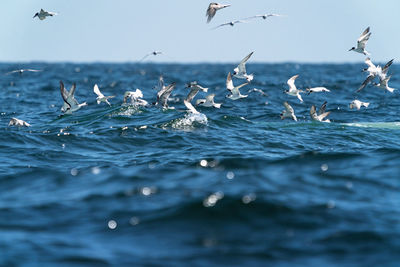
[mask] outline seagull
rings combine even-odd
[[[241,79],[245,79],[249,82],[251,82],[253,80],[254,76],[253,74],[248,75],[246,71],[246,64],[249,59],[253,54],[255,52],[252,52],[244,58],[234,70],[233,75],[235,77]]]
[[[295,121],[297,122],[297,118],[295,114],[294,110],[290,104],[289,106],[289,103],[285,101],[284,104],[285,108],[280,115],[280,117],[283,121],[286,118],[291,118]]]
[[[196,105],[200,105],[205,107],[209,107],[220,108],[222,104],[218,103],[215,103],[214,100],[215,94],[211,94],[206,96],[206,99],[200,99],[196,101]]]
[[[324,87],[314,87],[316,88],[312,88],[306,89],[307,94],[308,93],[307,95],[311,95],[309,94],[313,93],[326,92],[330,92],[330,90]]]
[[[131,103],[132,104],[140,106],[147,106],[148,104],[148,102],[147,101],[142,99],[143,98],[143,94],[141,90],[140,89],[136,89],[136,91],[126,91],[124,94],[124,96],[123,103],[126,104],[129,98]]]
[[[49,16],[53,16],[58,15],[58,13],[45,11],[46,10],[41,9],[39,13],[38,11],[34,16],[33,18],[37,17],[41,20],[47,19],[45,18]]]
[[[366,51],[365,47],[371,35],[370,28],[369,26],[361,35],[358,39],[357,42],[357,47],[353,47],[348,51],[352,51],[366,55],[370,55],[370,53]]]
[[[389,91],[391,93],[393,93],[395,89],[394,88],[390,88],[388,84],[388,83],[391,78],[391,76],[389,76],[382,79],[380,76],[380,81],[377,85],[377,83],[374,83],[375,86],[382,89]]]
[[[148,57],[152,55],[155,56],[159,55],[160,54],[164,54],[160,51],[153,51],[153,52],[146,54],[139,62],[143,61],[144,60]]]
[[[324,119],[332,112],[325,112],[326,108],[326,106],[327,102],[325,101],[320,108],[318,114],[317,114],[315,105],[312,105],[311,109],[310,110],[310,115],[312,119],[312,120],[321,122],[325,122],[330,123],[330,120],[328,119]]]
[[[233,21],[221,24],[216,27],[212,28],[212,30],[214,30],[221,27],[230,25],[231,26],[233,27],[235,24],[242,23],[247,23],[247,21],[243,20],[235,20],[237,21]]]
[[[276,17],[285,16],[283,15],[271,13],[270,14],[266,13],[268,14],[257,15],[250,17],[246,18],[246,20],[248,19],[263,18],[265,20],[270,17]]]
[[[300,93],[304,91],[300,90],[299,90],[296,88],[295,81],[299,76],[300,75],[296,75],[292,77],[287,81],[288,87],[289,85],[289,90],[285,90],[285,93],[292,96],[296,96],[300,101],[302,104],[303,100],[301,96]]]
[[[173,83],[167,86],[163,86],[161,90],[157,93],[157,100],[155,104],[156,105],[160,105],[164,108],[168,108],[168,99],[176,85],[176,84],[174,81]]]
[[[349,108],[352,109],[357,108],[355,109],[360,110],[361,107],[363,106],[367,108],[370,104],[371,103],[363,102],[358,100],[354,100],[349,104]]]
[[[230,4],[224,4],[214,3],[210,3],[206,13],[207,21],[207,23],[209,23],[215,15],[218,10],[225,8],[230,6]]]
[[[229,71],[226,82],[226,87],[228,91],[230,91],[231,94],[227,96],[229,98],[233,100],[236,100],[241,98],[245,98],[249,95],[242,95],[239,90],[242,87],[250,83],[244,83],[240,85],[235,87],[232,80],[231,74]]]
[[[189,102],[191,102],[200,90],[204,92],[208,92],[208,88],[205,88],[199,85],[198,84],[195,80],[194,82],[188,83],[186,86],[187,88],[191,88],[191,90],[187,96],[185,100]]]
[[[255,88],[248,90],[248,93],[257,92],[262,95],[264,96],[268,96],[268,94],[263,91],[263,90]]]
[[[95,84],[93,90],[94,92],[97,96],[96,101],[97,99],[97,104],[101,104],[99,103],[103,102],[107,103],[110,107],[111,105],[108,100],[109,99],[116,97],[114,96],[105,96],[101,93],[99,88],[97,84]]]
[[[17,69],[19,70],[14,70],[7,73],[4,75],[7,75],[15,73],[19,73],[21,75],[25,72],[40,72],[43,70],[27,69]]]
[[[62,97],[64,101],[64,105],[62,109],[62,111],[66,114],[73,114],[71,113],[78,110],[82,107],[87,105],[87,103],[85,102],[81,104],[80,105],[74,97],[74,94],[76,89],[76,85],[75,82],[69,92],[66,90],[62,81],[60,81],[60,89]],[[64,106],[66,106],[65,110],[64,107]]]
[[[12,117],[8,125],[9,126],[28,127],[32,126],[28,123],[24,121],[13,117],[13,119]]]

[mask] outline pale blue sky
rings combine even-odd
[[[346,51],[354,46],[358,37],[367,26],[371,26],[372,35],[367,47],[374,61],[386,61],[392,58],[400,59],[400,0],[347,0],[337,1],[315,0],[237,0],[218,1],[222,3],[230,3],[232,6],[218,12],[210,24],[206,24],[205,13],[210,0],[148,0],[144,1],[126,0],[1,0],[0,33],[0,61],[34,61],[125,62],[138,60],[150,51],[161,50],[166,54],[150,58],[155,62],[236,62],[252,51],[256,51],[252,58],[252,62],[350,62],[363,61],[365,56]],[[247,24],[240,24],[215,30],[209,29],[222,23],[250,16],[270,12],[284,14],[288,17],[255,20]],[[50,11],[60,12],[58,16],[41,21],[32,17],[41,8]]]

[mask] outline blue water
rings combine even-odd
[[[365,77],[362,64],[326,65],[282,64],[248,64],[248,71],[255,74],[255,80],[241,92],[257,87],[269,95],[251,93],[247,99],[232,101],[226,98],[225,79],[235,64],[198,64],[192,65],[170,64],[4,64],[0,65],[0,74],[24,67],[43,69],[43,72],[1,76],[0,85],[0,266],[36,266],[42,264],[53,266],[94,266],[175,265],[216,266],[398,266],[400,259],[400,125],[400,91],[391,94],[369,86],[358,94],[354,93]],[[216,103],[222,103],[222,109],[197,108],[208,117],[208,123],[188,122],[182,99],[188,94],[184,84],[195,80],[216,94]],[[177,109],[166,111],[153,107],[139,109],[121,105],[124,91],[140,88],[148,102],[154,102],[156,93],[154,88],[161,73],[167,83],[176,82],[177,87],[169,104]],[[77,82],[76,98],[80,102],[88,101],[88,105],[71,115],[61,115],[62,100],[58,85],[61,79],[68,87]],[[296,83],[299,88],[325,86],[333,92],[303,96],[304,103],[283,93],[288,79],[295,74],[301,74]],[[332,124],[310,122],[309,115],[311,104],[320,105],[326,100]],[[105,95],[116,95],[111,106],[96,104],[93,86],[96,82]],[[290,101],[300,121],[280,120],[279,114],[283,109],[282,101]],[[368,108],[357,111],[348,109],[348,105],[354,98],[371,103]],[[10,117],[22,119],[33,125],[28,128],[7,127]],[[400,79],[394,74],[390,86],[400,89]],[[400,73],[400,65],[393,65],[390,72]],[[197,99],[205,95],[200,92]]]

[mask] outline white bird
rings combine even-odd
[[[239,64],[234,70],[233,72],[233,76],[240,79],[245,79],[249,82],[251,82],[253,80],[254,76],[253,74],[248,75],[246,71],[246,64],[249,59],[253,54],[255,52],[252,52],[244,58],[242,60]]]
[[[32,126],[28,123],[24,121],[13,117],[13,119],[12,117],[8,125],[9,126],[13,126],[24,127],[28,127]]]
[[[250,17],[246,18],[246,20],[249,19],[261,18],[265,20],[270,17],[280,17],[285,15],[276,14],[272,13],[268,13],[266,14],[257,15]]]
[[[302,104],[303,100],[301,96],[300,93],[304,91],[300,90],[299,90],[296,88],[295,81],[299,76],[300,75],[296,75],[292,77],[287,81],[288,87],[289,85],[289,90],[285,90],[285,93],[292,96],[296,96],[300,101]]]
[[[255,88],[248,90],[248,93],[251,93],[256,92],[264,96],[268,96],[268,94],[263,91],[263,90]]]
[[[354,100],[349,104],[349,108],[352,109],[357,108],[355,109],[360,110],[361,107],[363,106],[367,108],[370,104],[371,103],[363,102],[358,100]]]
[[[326,108],[327,102],[325,101],[320,108],[317,115],[315,104],[314,106],[313,104],[310,110],[310,115],[312,119],[312,120],[322,122],[330,123],[330,120],[325,118],[332,112],[326,112]]]
[[[66,114],[73,114],[71,113],[78,110],[82,107],[87,105],[87,103],[85,102],[81,104],[80,105],[74,97],[74,95],[76,88],[75,82],[69,92],[66,90],[62,81],[60,81],[60,87],[61,95],[64,101],[64,105],[62,109],[62,111]],[[64,106],[66,107],[64,110]]]
[[[384,67],[374,65],[369,57],[365,59],[365,63],[369,66],[368,67],[367,69],[363,69],[364,72],[369,72],[369,74],[362,84],[358,89],[357,92],[359,92],[363,89],[377,77],[379,77],[382,81],[386,78],[389,67],[391,66],[394,60],[395,59],[393,59],[386,63]]]
[[[250,83],[244,83],[240,85],[235,87],[232,80],[231,74],[229,71],[226,82],[226,87],[228,91],[230,91],[231,94],[227,96],[229,98],[233,100],[242,99],[240,98],[245,98],[249,95],[242,95],[239,90],[242,87]]]
[[[291,118],[295,121],[297,122],[297,118],[295,114],[294,110],[290,104],[289,106],[289,103],[285,101],[284,104],[285,108],[280,115],[280,117],[283,121],[286,118]]]
[[[155,56],[159,55],[160,54],[164,54],[160,51],[153,51],[153,52],[146,54],[139,62],[143,61],[144,60],[148,57],[152,55]]]
[[[27,69],[17,69],[19,70],[14,70],[7,73],[4,75],[7,75],[15,73],[19,73],[21,75],[25,72],[40,72],[43,70]]]
[[[160,105],[164,108],[168,108],[168,99],[176,85],[176,84],[174,81],[173,83],[167,86],[165,86],[163,85],[161,89],[157,94],[157,99],[155,105]]]
[[[352,51],[366,55],[370,55],[369,52],[367,52],[365,48],[368,41],[371,35],[370,28],[369,26],[361,35],[358,39],[357,42],[357,47],[353,47],[348,51]]]
[[[196,105],[204,106],[205,107],[209,107],[220,108],[222,104],[214,102],[215,94],[211,94],[206,96],[206,99],[199,99],[196,101]]]
[[[140,89],[136,89],[136,91],[127,91],[124,93],[124,97],[123,102],[125,105],[128,101],[129,98],[130,100],[130,104],[136,105],[139,106],[147,106],[148,104],[148,102],[147,101],[142,99],[143,98],[143,94],[141,90]]]
[[[191,102],[200,90],[204,92],[208,92],[208,88],[205,88],[201,86],[195,81],[193,82],[191,82],[186,85],[187,88],[191,88],[191,89],[185,100],[189,102]]]
[[[45,18],[49,16],[53,16],[58,15],[58,13],[45,11],[46,10],[41,9],[40,11],[35,14],[33,18],[37,17],[41,20],[47,19]]]
[[[388,83],[391,78],[391,76],[386,76],[388,77],[382,78],[384,79],[380,78],[380,82],[377,84],[378,83],[374,83],[375,86],[382,89],[389,91],[391,93],[393,93],[395,89],[394,88],[390,88],[388,84]]]
[[[308,94],[309,96],[312,93],[326,92],[330,92],[330,90],[324,87],[316,87],[314,88],[310,88],[306,89],[306,91]]]
[[[231,26],[233,27],[235,24],[242,23],[247,23],[247,21],[243,20],[235,20],[237,21],[233,21],[221,24],[211,29],[214,30],[221,27],[230,25]]]
[[[218,10],[225,8],[230,6],[230,4],[224,4],[214,3],[210,3],[207,10],[206,15],[207,19],[207,23],[209,23],[215,15]]]
[[[110,107],[111,105],[108,100],[109,99],[116,97],[114,96],[104,96],[101,92],[97,84],[95,84],[93,90],[94,92],[97,96],[96,101],[97,99],[97,104],[101,104],[99,103],[103,102],[107,103]]]

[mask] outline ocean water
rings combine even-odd
[[[255,74],[254,82],[242,89],[243,93],[254,88],[262,89],[267,95],[251,91],[248,98],[236,101],[226,98],[225,79],[235,64],[49,64],[45,63],[17,64],[2,63],[0,67],[0,74],[19,68],[39,68],[44,72],[1,76],[0,85],[0,266],[9,266],[222,266],[400,266],[400,91],[391,94],[370,86],[359,93],[354,93],[364,79],[363,64],[247,64],[248,71]],[[176,110],[163,110],[155,107],[139,108],[121,105],[124,91],[140,88],[148,102],[154,102],[156,97],[155,85],[161,73],[167,83],[176,82],[177,86],[169,102]],[[215,101],[222,104],[222,109],[198,108],[207,118],[207,122],[194,120],[186,114],[182,101],[188,92],[184,84],[196,80],[216,95]],[[77,82],[76,99],[89,105],[70,115],[61,115],[62,101],[59,88],[61,79],[69,89],[73,82]],[[304,103],[283,93],[288,79],[295,74],[301,74],[296,83],[299,88],[326,86],[332,93],[303,95]],[[320,105],[326,100],[332,124],[310,122],[309,110],[312,104]],[[97,105],[92,87],[96,82],[105,95],[115,95],[111,107],[105,104]],[[285,100],[294,107],[299,121],[281,120],[279,116]],[[354,98],[371,103],[367,109],[349,110],[348,105]],[[22,119],[33,125],[28,128],[7,127],[11,117]],[[400,79],[394,74],[390,86],[400,89]],[[400,72],[400,65],[393,65],[390,71],[395,74]],[[234,78],[235,85],[244,82]],[[201,91],[196,99],[205,97]]]

